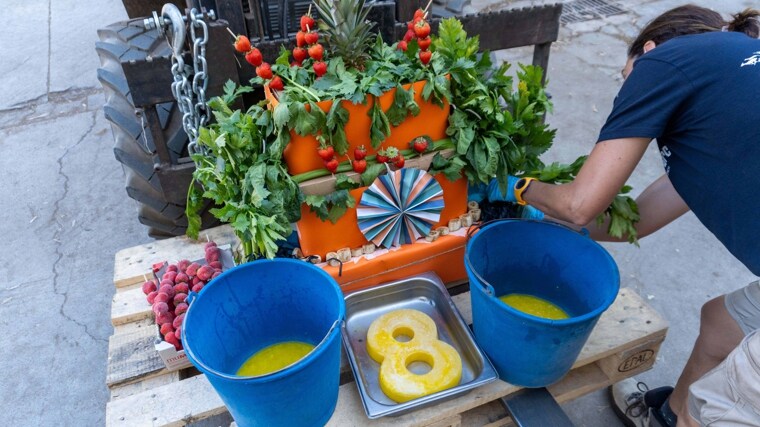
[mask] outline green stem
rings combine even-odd
[[[280,76],[291,84],[305,92],[307,94],[313,97],[316,102],[320,102],[320,101],[319,97],[310,90],[307,88],[299,84],[287,77],[283,76]]]

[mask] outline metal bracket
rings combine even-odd
[[[553,397],[546,388],[526,388],[499,400],[507,409],[516,425],[520,427],[551,426],[556,427],[575,426]]]

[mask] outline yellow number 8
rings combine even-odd
[[[437,329],[433,319],[418,310],[400,309],[385,314],[374,320],[370,326],[367,335],[367,349],[370,356],[381,365],[379,378],[382,391],[395,402],[404,402],[455,386],[460,382],[462,371],[462,364],[460,356],[452,346],[438,339]],[[409,371],[408,366],[415,362],[425,362],[432,368],[429,372],[419,375]],[[411,339],[405,342],[400,341],[396,338],[403,335]]]

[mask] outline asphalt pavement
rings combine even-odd
[[[112,333],[110,314],[114,254],[121,249],[152,241],[137,221],[135,206],[124,190],[124,173],[113,155],[111,129],[101,110],[105,99],[95,74],[99,63],[94,48],[96,29],[127,18],[120,0],[29,0],[21,2],[3,1],[4,31],[0,32],[0,173],[4,181],[0,230],[4,238],[0,277],[0,426],[103,426],[109,393],[105,385],[108,338]],[[628,244],[605,244],[619,265],[623,285],[634,289],[670,322],[670,329],[653,369],[640,376],[651,386],[674,384],[697,336],[700,306],[709,299],[749,283],[754,277],[689,213],[657,233],[642,240],[639,248]],[[548,76],[555,109],[548,122],[559,130],[548,160],[569,161],[590,151],[622,82],[620,71],[625,61],[626,46],[649,19],[683,2],[670,0],[616,1],[622,12],[563,25],[559,41],[552,46]],[[578,426],[620,426],[602,390],[562,405]],[[664,172],[654,143],[630,179],[636,194]],[[464,12],[530,6],[549,2],[472,0]],[[693,1],[726,14],[758,4],[748,0]],[[503,60],[530,62],[531,52],[525,48],[496,53]]]

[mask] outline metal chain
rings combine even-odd
[[[191,22],[190,29],[193,48],[193,67],[194,75],[192,85],[192,91],[197,99],[193,109],[192,121],[194,136],[189,147],[190,152],[194,153],[198,150],[197,139],[199,129],[207,124],[208,118],[206,92],[208,82],[206,54],[206,47],[208,40],[208,27],[201,14],[197,14],[195,8],[190,11]],[[198,37],[196,30],[201,29],[201,37]]]
[[[172,65],[171,70],[173,77],[171,89],[181,113],[183,127],[189,138],[188,150],[190,154],[203,153],[205,148],[197,144],[199,129],[207,124],[208,120],[206,93],[208,81],[206,54],[206,46],[208,42],[208,27],[204,19],[204,14],[199,12],[194,8],[189,11],[189,17],[183,16],[177,7],[172,4],[166,4],[162,10],[161,16],[154,12],[153,17],[145,20],[146,27],[150,28],[157,27],[160,34],[165,35],[172,49]],[[186,52],[184,50],[186,32],[185,23],[189,18],[190,24],[190,33],[192,45],[192,65],[186,64],[183,56]],[[213,10],[206,15],[212,20],[216,18]]]

